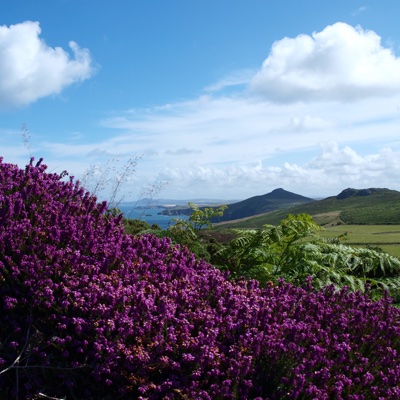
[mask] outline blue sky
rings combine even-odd
[[[24,166],[31,156],[43,157],[51,172],[67,170],[92,190],[108,170],[108,185],[99,196],[108,199],[114,183],[120,179],[124,200],[135,199],[146,193],[163,198],[188,199],[199,198],[242,199],[267,193],[278,187],[310,197],[334,196],[345,188],[386,187],[400,191],[400,31],[398,27],[400,4],[397,0],[344,1],[190,0],[51,0],[2,0],[0,4],[0,154],[6,162]],[[135,172],[123,177],[126,161],[136,159]],[[27,126],[28,142],[22,138],[23,126]]]

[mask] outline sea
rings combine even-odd
[[[170,216],[164,215],[158,215],[158,213],[166,209],[153,207],[145,208],[133,208],[129,206],[121,204],[117,206],[123,213],[125,218],[142,220],[146,222],[151,225],[156,223],[162,229],[167,229],[169,225],[174,225],[173,218],[178,218],[184,220],[188,220],[189,216],[185,215]]]

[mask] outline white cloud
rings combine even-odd
[[[360,7],[355,11],[351,14],[354,16],[355,16],[368,10],[370,8],[366,6],[362,6]]]
[[[226,88],[234,86],[238,86],[248,84],[251,79],[256,71],[248,69],[243,70],[239,70],[232,73],[220,80],[214,84],[208,86],[203,90],[206,92],[214,92],[222,90]]]
[[[72,57],[60,47],[51,48],[40,38],[41,30],[38,22],[27,21],[16,25],[6,26],[0,26],[0,106],[19,106],[28,104],[46,96],[59,93],[66,87],[76,82],[82,81],[93,75],[94,69],[89,51],[79,47],[77,43],[70,41],[69,46],[72,52]]]
[[[297,103],[289,105],[256,101],[246,98],[213,97],[207,96],[188,102],[169,104],[168,111],[159,107],[152,110],[129,112],[115,119],[109,119],[102,122],[107,129],[117,129],[122,132],[103,145],[105,149],[114,149],[113,153],[123,153],[131,149],[142,153],[151,146],[152,150],[158,154],[172,154],[177,151],[181,156],[167,162],[178,164],[196,161],[203,164],[240,162],[246,163],[256,159],[264,159],[274,156],[277,150],[291,154],[316,147],[321,142],[334,140],[340,143],[356,143],[395,140],[399,134],[400,113],[397,108],[400,98],[394,99],[367,100],[357,103],[332,105],[324,102],[308,104]],[[182,152],[181,149],[196,150],[197,153]],[[157,166],[161,165],[166,160],[159,158]]]
[[[357,179],[364,180],[374,178],[375,184],[381,186],[383,182],[388,182],[400,174],[400,152],[396,152],[389,148],[383,148],[378,153],[362,156],[348,146],[340,148],[336,142],[331,142],[324,145],[320,154],[309,163],[307,167],[317,170],[322,170],[328,175],[336,175],[341,177],[356,176]]]
[[[206,197],[240,199],[264,193],[279,187],[308,196],[326,196],[336,194],[348,187],[387,187],[399,190],[400,160],[399,126],[400,122],[400,79],[391,81],[392,93],[384,76],[392,77],[399,62],[390,51],[381,47],[379,37],[374,33],[352,28],[344,24],[336,24],[311,37],[305,35],[292,39],[285,39],[275,44],[267,61],[276,66],[281,62],[281,68],[265,67],[276,72],[276,86],[263,86],[269,76],[262,71],[255,76],[251,88],[264,96],[262,101],[246,92],[236,91],[234,95],[215,93],[242,81],[235,74],[212,87],[209,94],[195,99],[143,109],[131,109],[114,118],[101,121],[101,125],[114,134],[101,141],[94,138],[92,143],[84,142],[84,133],[70,142],[56,143],[51,138],[35,146],[35,153],[45,156],[46,162],[58,171],[65,168],[77,176],[92,163],[104,163],[112,154],[122,160],[134,154],[144,154],[138,166],[136,188],[140,182],[169,181],[161,196],[175,198]],[[363,66],[367,65],[365,74],[356,77],[351,87],[352,75]],[[263,101],[267,98],[281,101]],[[321,101],[294,101],[317,99]],[[339,100],[334,105],[330,100]]]
[[[335,125],[328,120],[318,117],[314,117],[307,115],[296,115],[290,118],[289,122],[278,129],[278,131],[285,132],[299,132],[322,131],[331,128]]]
[[[202,152],[200,151],[195,149],[179,148],[180,149],[172,150],[167,150],[165,153],[165,154],[177,156],[184,155],[196,154],[200,154]]]
[[[353,149],[348,146],[344,146],[341,150],[336,142],[327,142],[322,147],[322,152],[308,165],[316,169],[321,169],[334,171],[343,172],[343,168],[354,171],[354,173],[358,173],[354,168],[358,169],[361,165],[365,169],[365,162],[364,158],[358,155]]]
[[[111,154],[123,159],[134,154],[144,154],[138,166],[138,176],[143,181],[169,181],[163,192],[164,197],[178,198],[199,197],[207,193],[207,197],[238,199],[265,193],[277,187],[281,187],[308,196],[332,195],[350,186],[359,187],[384,186],[399,190],[398,177],[400,173],[399,140],[400,113],[397,107],[400,102],[400,96],[388,99],[371,99],[332,106],[329,102],[286,104],[254,101],[254,99],[205,96],[195,100],[142,110],[130,110],[117,118],[101,121],[107,130],[116,130],[113,135],[102,141],[95,141],[91,144],[75,138],[69,143],[42,142],[41,147],[47,155],[58,160],[59,164],[79,175],[69,164],[71,159],[80,160],[81,164],[104,163]],[[370,156],[362,155],[360,149]],[[377,149],[386,148],[385,152]]]
[[[345,102],[372,97],[379,97],[400,93],[400,59],[396,57],[392,50],[381,45],[381,39],[375,32],[339,22],[327,27],[322,31],[311,35],[302,34],[294,38],[285,38],[274,43],[271,51],[260,70],[254,77],[249,86],[250,92],[263,98],[274,101],[283,102],[332,100]]]
[[[260,161],[248,164],[223,166],[208,166],[193,164],[184,170],[177,167],[165,167],[159,175],[159,179],[175,183],[174,189],[177,194],[184,193],[190,195],[191,190],[195,193],[212,190],[214,196],[225,198],[244,198],[259,194],[263,194],[277,187],[282,187],[300,194],[312,196],[328,196],[337,194],[342,190],[348,187],[364,188],[369,187],[385,187],[394,188],[395,180],[400,173],[400,152],[395,152],[388,148],[384,148],[377,153],[365,155],[358,154],[355,150],[347,146],[340,148],[338,144],[333,142],[323,144],[320,152],[317,156],[301,165],[295,163],[285,162],[279,165],[269,165]]]

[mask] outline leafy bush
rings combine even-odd
[[[233,281],[206,262],[195,258],[187,249],[172,245],[170,239],[150,235],[134,236],[125,234],[121,218],[105,214],[107,204],[99,203],[75,181],[63,182],[60,175],[46,173],[44,164],[30,164],[23,171],[14,165],[0,162],[0,384],[2,397],[31,399],[49,396],[73,399],[307,399],[364,399],[375,398],[398,399],[400,395],[400,310],[391,306],[388,296],[376,303],[359,292],[337,291],[331,286],[316,293],[309,282],[302,289],[283,282],[261,289],[256,281]]]
[[[177,218],[173,219],[174,223],[165,230],[153,233],[160,237],[169,237],[174,244],[182,245],[186,247],[199,258],[208,261],[212,260],[213,255],[223,247],[207,233],[213,226],[211,219],[222,216],[227,206],[223,205],[218,207],[203,208],[201,209],[193,203],[189,201],[188,205],[191,211],[189,219],[185,220]]]
[[[396,302],[400,304],[400,259],[376,249],[346,246],[340,243],[340,238],[328,240],[324,239],[317,234],[322,228],[313,221],[311,216],[307,214],[300,214],[295,216],[290,215],[277,226],[265,225],[264,229],[250,230],[236,230],[237,236],[225,247],[219,253],[219,259],[216,260],[222,268],[229,269],[235,277],[243,276],[256,279],[263,285],[269,281],[276,282],[281,278],[297,285],[303,285],[310,275],[313,279],[313,284],[317,289],[333,283],[338,287],[349,286],[353,291],[358,290],[365,292],[367,287],[371,288],[370,293],[375,299],[381,297],[387,289]]]
[[[151,225],[145,221],[138,219],[133,219],[123,218],[123,223],[125,231],[128,234],[136,235],[140,233],[154,231],[160,231],[161,229],[157,224],[153,224]]]

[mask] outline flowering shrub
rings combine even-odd
[[[330,286],[317,293],[310,283],[302,289],[283,282],[261,289],[255,281],[233,281],[204,261],[196,259],[187,249],[172,245],[169,239],[145,235],[136,237],[125,234],[121,219],[105,214],[106,204],[100,203],[71,179],[65,183],[58,174],[47,174],[45,165],[31,163],[23,170],[0,161],[0,385],[2,398],[35,398],[49,396],[73,399],[308,399],[400,399],[400,310],[391,306],[388,296],[375,303],[360,292],[336,291]]]

